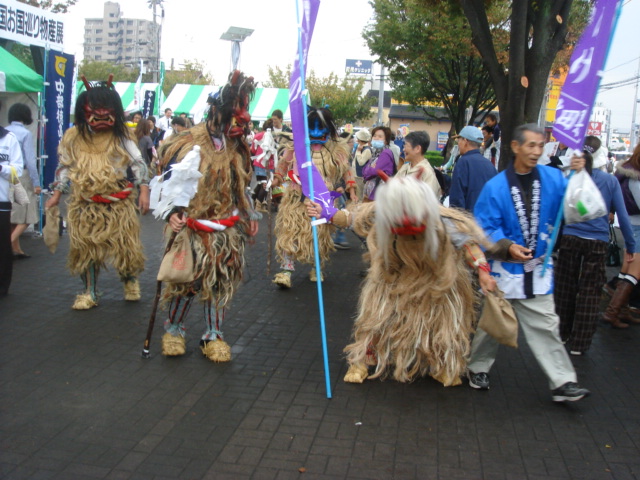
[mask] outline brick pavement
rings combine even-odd
[[[617,332],[601,325],[588,356],[572,358],[581,382],[593,392],[592,397],[572,405],[552,404],[546,381],[525,344],[518,350],[502,348],[492,374],[492,389],[483,393],[464,386],[447,388],[428,378],[406,385],[390,381],[370,381],[358,386],[341,382],[346,368],[340,351],[348,342],[363,266],[358,249],[337,252],[327,272],[324,289],[333,398],[326,400],[319,332],[315,285],[307,280],[308,267],[303,267],[293,276],[294,288],[288,292],[276,289],[266,276],[266,223],[263,219],[256,245],[247,249],[248,268],[245,283],[238,291],[223,328],[233,353],[232,363],[216,365],[203,358],[196,347],[203,327],[200,310],[195,304],[189,316],[188,354],[168,360],[159,354],[164,314],[160,312],[151,346],[152,359],[140,359],[161,252],[161,226],[150,217],[142,219],[148,264],[142,276],[143,301],[126,304],[115,272],[102,273],[98,288],[104,292],[99,308],[79,313],[69,308],[81,283],[64,269],[68,238],[63,236],[58,254],[50,256],[40,239],[23,237],[23,248],[34,257],[16,262],[11,295],[0,302],[3,331],[0,340],[0,477],[8,479],[328,479],[623,479],[640,478],[640,326]]]

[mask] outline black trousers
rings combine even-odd
[[[11,243],[11,221],[10,223],[11,214],[10,210],[11,206],[10,202],[0,202],[0,296],[7,295],[12,276],[13,258]],[[7,211],[2,211],[7,209],[7,205],[9,210]]]

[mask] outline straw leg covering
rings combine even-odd
[[[180,335],[173,335],[167,332],[163,335],[162,340],[162,354],[165,356],[180,356],[185,354],[186,350],[186,342],[184,337]]]
[[[98,305],[98,296],[96,287],[99,270],[92,262],[87,269],[81,274],[81,278],[84,284],[85,292],[77,295],[72,308],[75,310],[88,310]]]
[[[124,290],[124,297],[126,301],[139,301],[141,297],[141,292],[139,282],[136,277],[125,280],[123,284]]]
[[[348,370],[344,377],[344,381],[348,383],[362,383],[368,376],[368,368],[363,364],[354,364],[350,365]]]
[[[309,218],[306,214],[306,208],[301,199],[301,191],[288,188],[278,210],[275,223],[276,243],[275,247],[279,263],[283,262],[286,255],[302,263],[313,265],[315,261],[313,239],[313,233]],[[330,255],[335,249],[331,235],[334,228],[330,225],[324,224],[317,227],[320,259],[323,265],[329,261]]]
[[[231,348],[226,342],[221,339],[217,339],[215,340],[206,342],[201,348],[203,355],[205,356],[210,360],[217,363],[222,362],[229,362],[231,359]]]

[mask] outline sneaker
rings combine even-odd
[[[476,373],[469,371],[468,373],[469,385],[473,388],[483,390],[488,390],[490,387],[489,374],[484,372]]]
[[[334,242],[334,246],[336,249],[343,250],[347,250],[351,248],[350,244],[349,244],[346,242]]]
[[[560,387],[552,391],[552,398],[554,402],[577,401],[581,399],[590,395],[590,391],[586,389],[580,387],[577,383],[572,382],[568,382]]]

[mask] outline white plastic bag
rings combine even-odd
[[[564,201],[564,213],[565,223],[569,224],[588,221],[607,215],[608,211],[601,193],[589,174],[584,168],[579,172],[574,174],[569,180]]]

